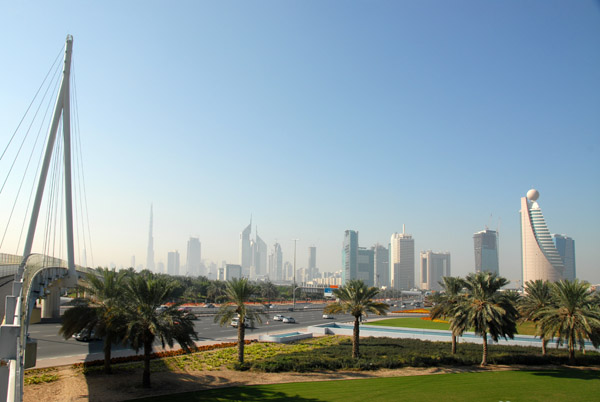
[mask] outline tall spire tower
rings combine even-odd
[[[149,229],[148,248],[147,252],[146,269],[152,272],[156,271],[155,270],[154,256],[153,237],[153,207],[151,203]]]

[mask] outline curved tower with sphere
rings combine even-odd
[[[564,265],[561,257],[557,250],[546,224],[540,207],[537,201],[539,197],[539,191],[532,189],[528,191],[526,196],[521,198],[521,233],[522,255],[522,276],[523,286],[526,282],[539,279],[554,282],[564,278]]]

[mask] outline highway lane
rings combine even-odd
[[[37,359],[44,359],[102,352],[102,341],[81,342],[71,338],[65,340],[59,333],[60,323],[39,323],[29,325],[29,337],[37,341]],[[282,308],[269,309],[262,323],[255,323],[255,328],[247,328],[246,332],[247,336],[286,331],[296,331],[301,328],[330,321],[322,318],[322,305],[305,310],[302,305],[298,305],[296,311],[292,312]],[[237,340],[237,329],[228,325],[221,327],[218,323],[214,323],[214,314],[217,309],[203,309],[197,308],[193,311],[199,315],[199,319],[194,322],[199,340],[232,341]],[[293,317],[297,322],[293,324],[282,323],[281,321],[274,321],[273,316],[279,314]],[[336,321],[352,321],[352,315],[336,315]],[[113,351],[128,349],[128,347],[121,345],[113,345]],[[162,346],[157,342],[154,350],[160,350]]]

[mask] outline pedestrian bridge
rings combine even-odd
[[[66,261],[40,254],[31,254],[25,259],[17,255],[0,254],[0,292],[1,300],[0,305],[3,315],[2,324],[0,328],[0,395],[6,395],[8,400],[18,400],[22,399],[23,370],[35,365],[37,344],[28,338],[28,328],[32,312],[38,298],[42,298],[42,318],[58,318],[60,314],[60,289],[75,287],[86,274],[95,272],[93,269],[77,266],[70,270]]]

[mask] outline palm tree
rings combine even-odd
[[[95,274],[86,274],[86,284],[82,286],[84,293],[86,297],[72,308],[65,311],[59,332],[66,339],[85,330],[90,336],[93,332],[96,336],[103,338],[104,365],[104,373],[111,374],[111,347],[113,343],[117,343],[123,332],[124,326],[121,308],[123,303],[122,299],[125,275],[122,271],[118,273],[114,270],[98,268]]]
[[[538,279],[534,281],[529,281],[525,283],[525,295],[519,300],[518,309],[522,321],[533,322],[536,326],[538,335],[540,335],[542,342],[542,355],[546,356],[547,352],[546,347],[549,340],[553,336],[542,336],[539,325],[538,324],[539,318],[536,318],[536,314],[542,309],[546,308],[552,304],[552,297],[551,288],[549,282]]]
[[[454,311],[459,301],[462,296],[461,293],[465,285],[464,280],[459,277],[443,277],[443,282],[439,282],[443,289],[443,291],[434,294],[430,300],[436,304],[430,311],[430,317],[432,320],[442,318],[447,319],[452,323],[454,316]],[[461,327],[454,327],[452,331],[452,345],[451,350],[452,354],[456,354],[456,340],[458,336],[461,336],[465,329]]]
[[[353,345],[352,355],[354,359],[359,357],[359,330],[360,320],[363,315],[366,316],[370,313],[381,315],[386,315],[389,308],[388,304],[377,302],[372,300],[380,291],[375,287],[369,287],[361,280],[349,280],[346,285],[333,290],[334,295],[339,301],[328,305],[324,309],[324,313],[329,314],[333,314],[342,312],[351,314],[355,318],[354,322],[353,337],[352,339]]]
[[[511,299],[500,291],[501,287],[508,284],[508,280],[494,273],[486,272],[478,272],[467,276],[465,280],[466,293],[457,305],[451,327],[453,331],[462,329],[473,328],[474,332],[482,337],[483,345],[483,354],[481,366],[487,365],[488,348],[487,339],[488,333],[496,343],[500,337],[513,338],[516,331],[516,322],[518,315],[516,308]]]
[[[539,321],[541,335],[545,337],[557,336],[557,344],[562,345],[566,340],[568,347],[570,364],[575,364],[575,344],[579,343],[582,348],[586,339],[590,339],[595,347],[599,340],[597,335],[600,330],[600,309],[597,304],[595,296],[591,293],[589,283],[575,279],[574,281],[562,280],[551,285],[552,304],[540,309],[533,318]]]
[[[243,365],[244,359],[245,327],[247,323],[251,325],[255,321],[262,323],[262,316],[265,314],[256,309],[252,308],[246,304],[257,291],[257,288],[248,282],[248,279],[244,278],[239,279],[235,278],[226,283],[225,294],[227,302],[220,307],[213,321],[218,322],[221,326],[226,325],[234,319],[238,319],[237,331],[238,333],[238,362]]]
[[[165,308],[159,308],[169,301],[173,292],[177,286],[175,282],[164,276],[149,275],[136,275],[131,278],[125,288],[125,295],[127,303],[124,310],[127,324],[123,342],[127,343],[137,351],[142,347],[144,352],[144,364],[142,386],[146,388],[150,388],[150,358],[153,343],[157,337],[164,348],[167,343],[172,348],[175,341],[186,351],[190,351],[195,345],[194,339],[198,339],[192,320],[186,313],[177,309],[178,303]]]

